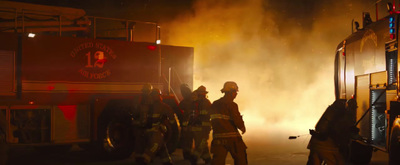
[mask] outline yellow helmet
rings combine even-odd
[[[143,85],[142,90],[141,88],[142,93],[150,94],[151,90],[152,92],[153,86],[149,83],[147,83]]]
[[[231,81],[227,81],[226,83],[225,81],[223,88],[221,90],[222,93],[233,91],[238,91],[238,86],[235,82]]]

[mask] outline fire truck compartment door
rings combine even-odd
[[[88,105],[59,105],[53,107],[52,120],[52,139],[54,143],[82,142],[86,142],[90,140],[90,110]]]
[[[15,60],[14,51],[6,51],[0,50],[0,96],[15,96],[16,93],[15,88],[15,64]]]
[[[387,84],[387,75],[386,71],[382,71],[384,72],[371,73],[371,84],[372,88],[381,88],[386,86]]]
[[[369,99],[370,85],[370,75],[368,74],[369,75],[364,75],[356,76],[356,99],[358,107],[357,108],[357,121],[360,120],[363,115],[368,109],[370,105]],[[360,129],[360,135],[364,137],[370,138],[371,137],[370,130],[370,112],[368,112],[364,118],[360,122],[358,126]]]

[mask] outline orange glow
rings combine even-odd
[[[313,129],[326,108],[334,101],[334,63],[335,51],[339,45],[343,45],[343,41],[351,32],[351,23],[353,18],[358,21],[362,19],[361,10],[366,5],[361,3],[346,2],[346,7],[341,3],[331,3],[323,1],[315,1],[313,10],[309,16],[303,13],[290,14],[279,9],[275,10],[271,4],[280,2],[259,0],[239,1],[223,1],[203,0],[194,2],[192,11],[177,17],[175,21],[162,24],[163,43],[167,44],[189,46],[194,47],[194,89],[203,84],[209,92],[208,96],[211,102],[223,96],[220,91],[225,81],[235,81],[239,87],[239,92],[235,100],[244,119],[247,131],[242,137],[248,145],[254,144],[257,148],[262,143],[281,146],[270,150],[276,151],[286,149],[292,152],[299,151],[305,151],[309,138],[309,129]],[[288,140],[288,136],[305,135],[295,140]],[[249,146],[249,152],[253,149]]]
[[[32,105],[35,103],[33,101],[29,101],[29,104]]]
[[[279,135],[308,134],[308,129],[313,128],[326,107],[334,101],[333,69],[334,63],[334,51],[338,45],[348,34],[346,29],[330,29],[332,15],[321,15],[312,27],[314,31],[306,31],[301,29],[298,24],[285,23],[285,27],[293,27],[284,31],[283,38],[277,23],[272,17],[277,14],[263,8],[263,0],[252,0],[247,3],[241,2],[217,5],[209,1],[199,1],[194,5],[196,14],[182,16],[174,22],[162,26],[169,30],[161,33],[167,37],[164,43],[175,45],[185,45],[194,47],[194,89],[203,84],[209,91],[208,95],[211,103],[223,95],[220,91],[225,81],[235,81],[239,87],[239,92],[235,102],[239,104],[239,109],[244,117],[248,133],[244,136],[256,138],[273,140]],[[334,32],[338,34],[344,34],[328,38],[323,35]]]

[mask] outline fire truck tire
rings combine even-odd
[[[103,159],[110,160],[121,159],[126,158],[133,152],[134,148],[134,139],[132,129],[132,119],[129,113],[132,109],[132,100],[128,99],[115,99],[108,102],[103,111],[98,118],[97,127],[97,137],[96,148]]]
[[[99,129],[99,134],[101,153],[104,159],[108,159],[112,160],[117,159],[123,159],[129,157],[131,153],[132,153],[134,148],[133,147],[134,139],[133,137],[130,123],[127,121],[122,120],[118,119],[113,119],[109,121],[108,121],[106,125],[103,129]]]
[[[353,141],[350,143],[349,154],[349,159],[352,164],[369,164],[370,161],[372,157],[373,148],[370,146],[364,145],[359,143],[355,141]]]
[[[400,152],[400,125],[396,123],[393,123],[393,127],[392,127],[390,136],[389,153],[389,160],[390,164],[395,164],[399,162],[400,162],[400,156],[399,158]],[[393,122],[397,122],[396,120]]]

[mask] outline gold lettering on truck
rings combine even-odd
[[[116,55],[113,50],[109,46],[102,43],[92,42],[85,42],[72,49],[70,53],[71,57],[79,60],[81,64],[83,64],[81,68],[76,72],[86,78],[95,80],[98,79],[105,79],[111,75],[111,70],[109,66],[111,61],[116,59]]]

